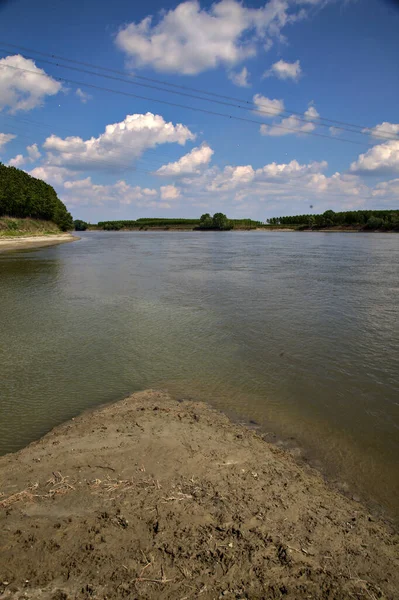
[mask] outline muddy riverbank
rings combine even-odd
[[[194,599],[235,598],[346,599],[381,598],[394,600],[399,588],[398,537],[388,525],[373,518],[361,504],[350,500],[328,486],[316,471],[296,463],[289,453],[266,443],[257,433],[237,424],[201,403],[173,399],[167,393],[149,390],[74,418],[19,452],[0,457],[1,556],[0,589],[3,598],[21,597],[70,600],[77,598],[145,598]]]

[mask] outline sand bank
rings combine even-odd
[[[0,252],[12,250],[22,250],[41,247],[49,246],[78,240],[78,237],[68,233],[62,233],[64,234],[48,235],[27,236],[9,237],[0,237]]]
[[[257,433],[237,424],[203,404],[173,399],[164,392],[146,391],[81,416],[57,428],[20,452],[0,458],[0,598],[83,599],[258,599],[396,599],[399,587],[398,536],[383,522],[374,519],[363,506],[333,491],[315,470],[297,464],[288,452],[266,443]]]

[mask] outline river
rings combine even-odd
[[[303,454],[343,489],[366,499],[395,517],[399,516],[399,240],[398,234],[245,232],[84,232],[79,242],[37,250],[1,254],[0,259],[0,454],[18,450],[53,427],[89,407],[121,398],[131,392],[148,388],[165,388],[177,397],[203,400],[240,420],[255,422],[268,437]]]

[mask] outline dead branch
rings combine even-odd
[[[36,496],[32,492],[38,488],[39,484],[35,483],[24,490],[11,495],[0,502],[0,508],[7,508],[14,503],[24,499],[32,500]]]

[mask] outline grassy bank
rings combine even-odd
[[[53,222],[38,219],[24,218],[0,217],[0,238],[15,237],[53,235],[60,234],[61,232],[60,228]]]

